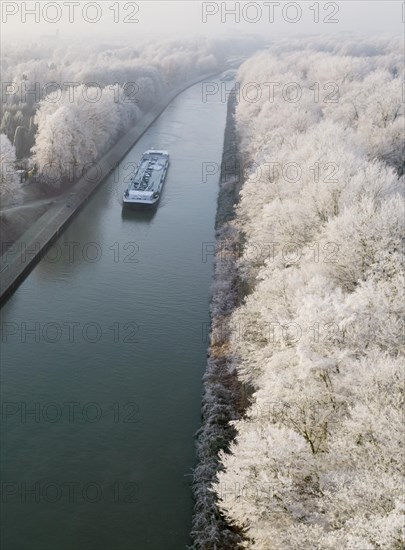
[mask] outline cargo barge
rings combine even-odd
[[[142,156],[139,166],[123,196],[123,205],[155,205],[159,200],[165,180],[169,164],[169,155],[168,151],[151,149],[145,152]]]

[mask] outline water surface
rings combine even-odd
[[[205,366],[207,344],[202,336],[207,322],[212,274],[212,255],[202,256],[203,242],[213,243],[218,175],[202,180],[202,163],[220,163],[226,110],[219,96],[203,104],[200,84],[180,94],[138,142],[44,258],[2,309],[2,480],[3,486],[2,525],[2,549],[12,550],[180,550],[188,545],[192,508],[190,476],[195,460],[193,435],[200,424],[201,379]],[[135,212],[122,215],[121,197],[124,182],[145,150],[152,147],[170,150],[171,165],[157,212]]]

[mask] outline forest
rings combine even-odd
[[[259,39],[247,35],[241,37],[235,47],[229,37],[205,39],[163,40],[159,42],[141,42],[135,46],[115,41],[102,43],[93,40],[74,43],[54,37],[25,44],[7,44],[2,53],[2,100],[0,116],[0,131],[2,144],[0,194],[5,199],[19,192],[20,179],[15,172],[15,168],[25,169],[27,175],[47,187],[63,189],[81,176],[87,167],[98,160],[130,127],[134,126],[143,114],[162,98],[166,92],[199,75],[218,72],[225,68],[229,55],[253,52],[260,43]]]
[[[199,461],[194,480],[198,503],[194,520],[195,548],[264,550],[307,549],[398,550],[403,547],[403,490],[404,272],[403,268],[405,144],[403,38],[328,35],[273,40],[269,46],[250,37],[185,40],[138,44],[40,42],[5,49],[2,54],[3,97],[0,116],[0,198],[17,197],[22,186],[17,168],[29,179],[62,191],[82,174],[83,167],[95,162],[169,90],[195,76],[223,71],[230,55],[251,54],[239,68],[236,81],[237,104],[234,119],[242,185],[233,217],[217,231],[219,251],[216,256],[211,342],[217,343],[205,380],[203,414],[206,420],[199,435]]]
[[[221,232],[242,244],[235,263],[217,254],[217,273],[229,268],[227,281],[235,280],[235,264],[245,297],[226,322],[229,327],[229,375],[234,369],[247,394],[247,405],[239,419],[232,421],[233,439],[222,445],[215,481],[212,485],[221,517],[229,524],[239,547],[261,550],[310,549],[400,550],[403,539],[403,404],[404,278],[403,263],[404,237],[404,125],[402,38],[318,37],[279,41],[245,61],[238,72],[239,94],[236,117],[243,182],[235,218]],[[198,533],[201,546],[215,548],[217,532],[212,528]],[[216,322],[211,339],[218,339],[221,322]],[[213,316],[219,320],[224,312],[214,304]],[[215,391],[206,387],[206,407]],[[222,286],[230,296],[236,289]],[[236,541],[229,539],[230,549]]]

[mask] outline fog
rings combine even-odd
[[[3,1],[2,6],[2,22],[3,40],[24,39],[36,39],[56,34],[70,39],[85,38],[111,39],[118,38],[137,42],[159,37],[175,38],[203,35],[211,36],[237,32],[261,34],[267,37],[280,34],[348,32],[352,31],[369,33],[378,32],[396,33],[403,31],[403,2],[392,1],[288,2],[245,2],[154,1],[156,0],[132,2],[79,2],[17,2]]]
[[[2,2],[2,28],[0,134],[0,199],[8,204],[23,203],[27,185],[32,196],[66,197],[128,130],[142,124],[155,105],[167,104],[180,88],[219,77],[223,86],[235,86],[236,108],[228,115],[224,152],[232,151],[240,181],[221,182],[224,201],[233,201],[234,186],[241,184],[231,221],[218,226],[208,366],[204,379],[203,420],[197,443],[198,465],[194,472],[193,548],[246,548],[250,550],[318,548],[399,549],[402,523],[400,461],[403,436],[400,380],[404,380],[403,345],[404,154],[403,41],[405,1],[202,2],[198,1],[62,1]],[[203,87],[202,103],[210,95]],[[229,139],[229,119],[235,124]],[[289,327],[297,329],[296,337],[290,335]]]

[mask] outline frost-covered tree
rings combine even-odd
[[[2,52],[1,81],[7,83],[5,97],[0,108],[1,131],[13,142],[18,127],[16,142],[17,150],[25,157],[32,153],[34,162],[38,164],[40,179],[56,186],[73,179],[81,172],[74,167],[83,162],[91,163],[110,148],[122,133],[137,122],[142,114],[158,102],[168,90],[179,87],[189,79],[211,72],[220,71],[232,50],[250,52],[262,41],[241,36],[237,48],[230,37],[216,40],[201,39],[167,40],[138,43],[136,49],[131,45],[116,43],[84,41],[75,43],[59,41],[57,47],[39,41],[29,47],[22,43],[7,48]],[[42,169],[51,165],[53,170],[60,170],[68,164],[72,167],[50,177]],[[90,96],[98,91],[102,92],[100,99],[94,102],[83,99],[83,91]],[[72,102],[67,83],[73,83],[75,90],[75,98]],[[75,146],[71,138],[77,130],[78,142]],[[57,127],[60,122],[67,124],[64,128]],[[31,125],[34,118],[38,125]]]
[[[401,472],[404,458],[402,413],[404,368],[403,332],[405,304],[403,288],[405,279],[403,264],[405,206],[403,188],[403,105],[401,101],[401,68],[398,41],[381,39],[341,43],[329,38],[311,38],[280,43],[246,61],[239,72],[241,86],[250,82],[299,82],[303,96],[293,104],[279,90],[253,103],[241,94],[236,116],[243,157],[254,166],[246,175],[233,227],[240,233],[244,248],[238,263],[238,275],[248,281],[251,292],[229,318],[229,341],[240,381],[252,390],[245,417],[231,424],[237,435],[230,448],[221,452],[222,467],[213,488],[226,520],[245,534],[244,548],[262,550],[351,548],[358,550],[398,549],[403,547],[403,509]],[[314,82],[322,83],[332,81],[338,86],[337,102],[327,102],[314,94]],[[284,170],[294,164],[295,171]]]
[[[18,197],[20,193],[20,180],[16,172],[15,164],[16,158],[15,148],[5,134],[1,133],[0,136],[0,164],[1,168],[0,175],[0,200],[7,200]]]

